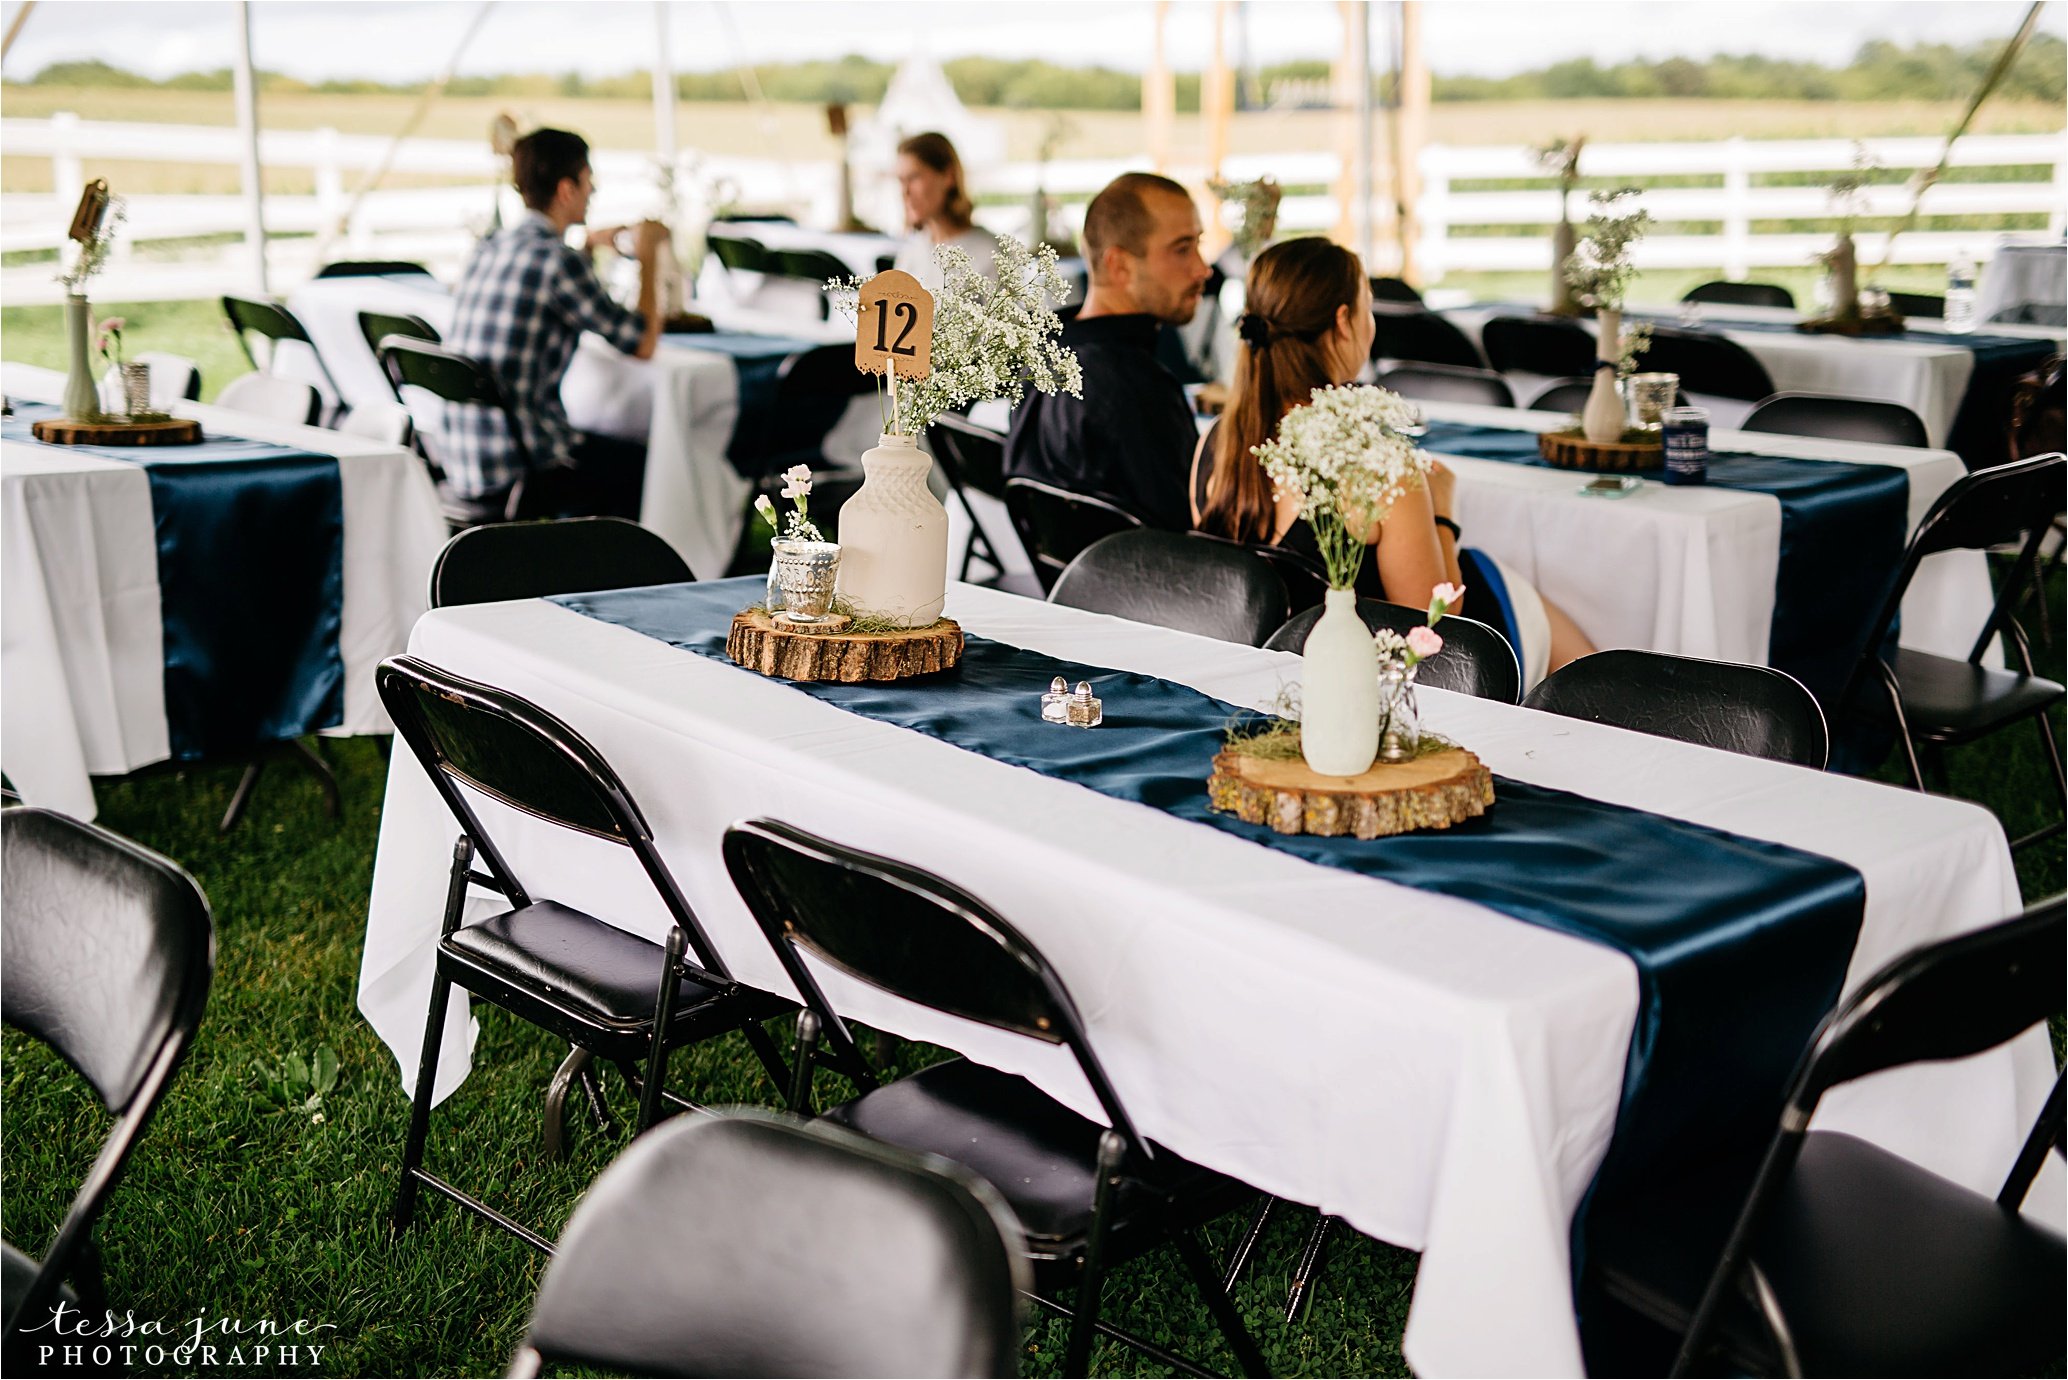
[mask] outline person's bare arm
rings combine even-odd
[[[1436,583],[1461,583],[1455,543],[1450,531],[1434,522],[1437,515],[1449,516],[1451,485],[1450,473],[1437,463],[1425,482],[1398,499],[1382,524],[1368,536],[1377,543],[1377,561],[1382,586],[1388,601],[1412,607],[1426,607]]]
[[[656,351],[663,326],[659,292],[661,260],[670,240],[666,227],[655,221],[643,221],[635,229],[635,254],[640,267],[640,279],[637,309],[644,319],[645,327],[639,346],[633,353],[638,359],[650,359]]]

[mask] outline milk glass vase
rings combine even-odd
[[[68,293],[64,305],[68,368],[62,403],[63,416],[76,421],[91,420],[101,413],[98,392],[89,357],[89,338],[92,333],[91,307],[84,294]]]
[[[1300,741],[1302,756],[1310,769],[1323,776],[1352,777],[1369,770],[1378,754],[1380,732],[1378,658],[1371,633],[1357,613],[1355,589],[1329,589],[1324,596],[1323,613],[1308,635],[1302,654]]]
[[[886,433],[861,458],[865,484],[841,507],[838,520],[841,553],[838,579],[840,596],[859,614],[907,628],[928,627],[940,618],[945,599],[948,559],[948,520],[946,511],[927,484],[932,461],[910,436]]]

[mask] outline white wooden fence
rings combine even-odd
[[[277,287],[313,273],[319,255],[418,259],[443,272],[456,269],[497,204],[498,161],[480,142],[412,139],[395,149],[390,168],[418,186],[381,187],[354,204],[351,189],[389,154],[386,138],[321,130],[263,132],[259,155],[266,168],[308,169],[313,193],[266,198],[268,230],[294,236],[269,245]],[[1713,142],[1588,144],[1583,166],[1588,176],[1631,182],[1698,176],[1707,186],[1652,188],[1643,200],[1662,225],[1638,249],[1641,268],[1714,267],[1735,278],[1762,267],[1807,264],[1829,234],[1762,230],[1760,223],[1822,219],[1832,212],[1823,186],[1766,185],[1764,174],[1830,174],[1851,166],[1855,145],[1847,140],[1751,141],[1736,138]],[[1544,235],[1512,229],[1546,225],[1557,216],[1555,189],[1459,190],[1459,183],[1543,178],[1527,148],[1429,146],[1422,155],[1421,265],[1432,282],[1457,271],[1545,269]],[[62,112],[47,119],[0,119],[0,145],[9,157],[49,159],[55,193],[8,194],[0,203],[0,251],[45,250],[58,246],[89,159],[237,166],[241,143],[235,129],[93,122]],[[1921,227],[1897,240],[1894,261],[1935,263],[1960,253],[1985,255],[1997,231],[1936,228],[1931,216],[2043,215],[2048,236],[2059,236],[2068,210],[2068,134],[1970,136],[1956,147],[1952,166],[2014,169],[1986,182],[1942,182],[1925,195]],[[235,195],[136,195],[129,197],[126,237],[98,293],[109,300],[203,295],[250,285],[248,261],[233,243],[174,260],[150,248],[155,242],[236,236],[245,225],[241,200]],[[676,184],[692,217],[716,196],[758,208],[782,207],[806,224],[830,222],[837,203],[837,172],[826,163],[692,153],[676,168]],[[1024,234],[1036,185],[1064,202],[1063,219],[1075,223],[1087,198],[1115,174],[1147,164],[1145,157],[972,168],[987,226]],[[1334,153],[1238,155],[1223,168],[1232,179],[1271,174],[1289,189],[1279,220],[1285,232],[1328,230],[1339,220]],[[658,166],[649,154],[600,148],[594,155],[600,189],[593,215],[601,222],[649,214],[659,207]],[[1932,166],[1942,146],[1934,137],[1865,140],[1877,163],[1902,172]],[[7,268],[0,282],[10,303],[57,300],[47,264]],[[1902,186],[1869,188],[1867,214],[1899,215],[1909,204]],[[866,213],[890,191],[883,171],[856,170],[857,194]],[[1879,261],[1882,236],[1861,236],[1862,259]],[[1575,195],[1570,213],[1583,219],[1585,196]],[[1180,178],[1203,181],[1203,169],[1179,169]],[[504,191],[503,215],[515,214],[514,195]]]

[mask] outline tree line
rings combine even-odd
[[[1835,101],[1964,99],[1974,93],[2002,43],[1899,45],[1876,39],[1863,45],[1845,67],[1747,54],[1631,61],[1604,66],[1589,58],[1570,59],[1509,76],[1435,75],[1433,99],[1447,102],[1564,99],[1689,99]],[[942,65],[962,101],[972,106],[1130,111],[1140,106],[1140,76],[1106,67],[1067,67],[1043,60],[963,56]],[[751,75],[771,101],[872,103],[881,99],[895,66],[852,55],[840,59],[756,65]],[[652,92],[646,72],[634,71],[612,76],[540,73],[456,77],[446,88],[454,96],[645,98]],[[98,60],[51,63],[29,79],[29,85],[215,91],[231,88],[229,70],[183,73],[159,81]],[[2033,37],[1997,91],[2002,99],[2060,103],[2068,96],[2068,48],[2059,37],[2043,34]],[[1273,64],[1245,74],[1239,85],[1246,105],[1268,105],[1275,83],[1294,80],[1309,86],[1330,73],[1326,61]],[[277,73],[261,73],[262,90],[349,94],[415,94],[425,84],[346,79],[310,83]],[[678,97],[694,101],[744,101],[749,87],[745,71],[731,69],[677,74]],[[1195,72],[1175,77],[1178,110],[1198,111],[1200,77]],[[1378,99],[1390,97],[1391,77],[1379,77]]]

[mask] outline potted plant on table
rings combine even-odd
[[[1586,235],[1565,263],[1565,276],[1582,304],[1595,308],[1597,320],[1597,361],[1593,386],[1582,414],[1582,429],[1588,441],[1602,445],[1619,441],[1625,429],[1626,410],[1618,385],[1625,355],[1622,327],[1622,310],[1629,281],[1635,275],[1633,252],[1650,219],[1648,211],[1628,204],[1640,189],[1627,187],[1590,193],[1590,213]]]
[[[831,612],[841,553],[840,545],[826,541],[818,526],[807,516],[813,479],[809,468],[799,464],[784,472],[781,496],[795,504],[786,521],[780,520],[773,502],[765,493],[755,498],[756,511],[777,535],[773,542],[768,604],[772,614],[777,610],[776,593],[781,592],[781,616],[793,623],[812,624],[822,621]]]
[[[1533,150],[1539,164],[1556,177],[1558,198],[1558,218],[1553,231],[1552,294],[1549,314],[1571,318],[1580,314],[1580,306],[1572,283],[1565,273],[1565,265],[1577,247],[1577,236],[1569,215],[1570,199],[1579,179],[1579,157],[1585,142],[1585,135],[1554,140]]]
[[[1422,421],[1415,407],[1396,393],[1370,386],[1351,385],[1316,389],[1310,401],[1286,413],[1275,436],[1253,450],[1280,496],[1296,496],[1319,549],[1328,582],[1323,614],[1309,634],[1303,653],[1300,747],[1308,767],[1324,776],[1356,776],[1369,769],[1379,748],[1380,714],[1377,649],[1355,608],[1355,583],[1366,552],[1364,536],[1427,471],[1429,461],[1414,445]]]
[[[67,339],[68,369],[62,404],[63,416],[76,421],[93,421],[102,415],[88,354],[92,331],[91,306],[84,292],[89,281],[104,268],[117,232],[127,216],[124,201],[109,194],[106,182],[96,179],[85,187],[68,236],[72,247],[64,251],[67,261],[57,280],[65,291],[64,316]]]
[[[940,619],[947,577],[947,513],[926,483],[932,459],[917,446],[918,437],[942,413],[995,398],[1019,399],[1029,385],[1042,393],[1081,393],[1081,373],[1077,359],[1058,339],[1062,323],[1047,303],[1068,301],[1070,286],[1057,271],[1055,251],[1045,243],[1032,251],[1009,236],[998,238],[993,279],[976,271],[966,253],[950,244],[935,247],[945,286],[935,293],[933,327],[925,377],[894,376],[887,388],[888,413],[879,445],[860,457],[866,481],[841,508],[841,597],[861,615],[908,629],[925,627]],[[829,280],[836,307],[852,319],[859,311],[860,278]]]

